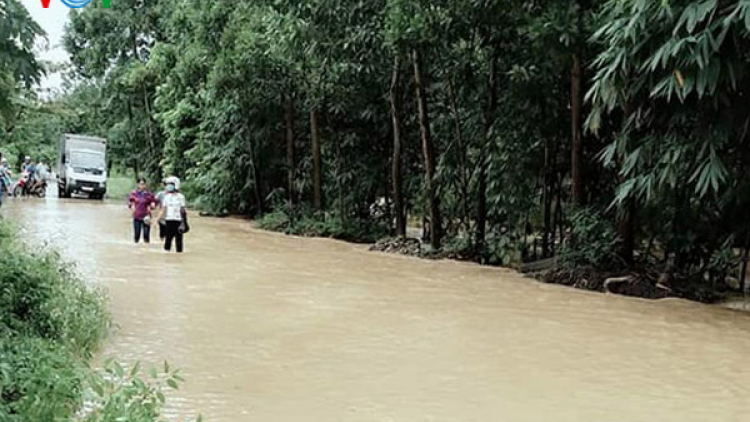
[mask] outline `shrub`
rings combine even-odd
[[[106,309],[105,297],[101,291],[86,284],[76,276],[70,265],[64,263],[57,253],[49,252],[34,254],[26,252],[21,244],[9,239],[0,246],[0,287],[0,333],[16,333],[64,343],[72,350],[82,354],[90,354],[102,342],[108,331],[110,319]],[[1,231],[8,231],[7,223],[0,223]]]
[[[106,298],[102,291],[87,284],[54,252],[31,253],[14,238],[15,230],[0,219],[0,421],[7,422],[45,421],[56,422],[80,420],[87,422],[121,421],[138,422],[160,422],[160,410],[164,402],[163,383],[175,389],[181,379],[178,372],[165,369],[165,374],[148,382],[141,378],[136,368],[126,376],[118,364],[108,362],[105,373],[93,372],[88,365],[92,355],[105,339],[110,327],[110,317],[106,309]],[[86,392],[92,392],[87,401],[87,411],[81,412]]]
[[[572,237],[573,241],[567,242],[563,247],[560,254],[560,261],[563,266],[568,268],[587,267],[592,267],[600,269],[611,269],[623,266],[618,253],[620,241],[611,222],[599,213],[593,210],[586,208],[574,211],[571,217]]]
[[[115,361],[110,360],[105,363],[103,372],[93,373],[89,379],[90,393],[88,410],[84,413],[83,422],[103,422],[116,421],[139,422],[151,422],[162,421],[161,410],[166,401],[164,393],[165,389],[176,389],[183,380],[179,370],[170,370],[169,366],[165,361],[164,370],[160,375],[155,368],[151,368],[150,373],[148,377],[141,373],[139,363],[128,372],[119,364]]]
[[[326,237],[358,242],[373,242],[388,235],[389,231],[387,224],[380,220],[343,219],[335,213],[316,212],[308,209],[295,213],[291,218],[285,209],[277,208],[276,210],[264,215],[258,222],[259,227],[266,230],[279,231],[295,235],[313,237]]]
[[[278,210],[276,210],[262,216],[258,221],[259,227],[266,230],[275,231],[285,231],[289,226],[290,221],[286,212]]]
[[[42,421],[55,421],[75,413],[82,403],[83,379],[83,364],[71,350],[55,342],[35,337],[13,335],[0,339],[0,420],[9,422]]]

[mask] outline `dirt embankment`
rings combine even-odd
[[[644,270],[623,271],[617,272],[599,270],[592,268],[565,269],[560,267],[527,274],[529,277],[545,283],[558,284],[581,289],[651,299],[660,299],[672,297],[707,303],[715,303],[724,300],[732,289],[727,285],[713,285],[700,278],[675,277],[651,273]],[[400,254],[430,259],[474,260],[470,257],[456,252],[431,252],[416,238],[388,238],[379,241],[371,246],[370,250],[375,251]]]
[[[569,269],[559,268],[537,275],[537,278],[544,283],[559,284],[582,289],[652,299],[661,299],[670,297],[679,298],[706,303],[715,303],[725,299],[730,290],[728,284],[712,285],[701,278],[695,278],[650,274],[645,271],[636,270],[629,272],[608,272],[589,268]]]

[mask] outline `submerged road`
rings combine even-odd
[[[183,370],[188,382],[169,396],[172,420],[191,420],[200,412],[209,422],[325,422],[446,421],[631,422],[750,421],[750,315],[676,300],[652,302],[535,283],[511,271],[453,262],[435,262],[368,252],[366,248],[330,240],[297,238],[255,230],[247,221],[193,217],[184,255],[166,255],[159,245],[133,245],[128,213],[121,203],[51,199],[8,200],[1,213],[21,223],[29,239],[54,244],[90,280],[107,287],[117,328],[103,354],[127,363],[157,364],[165,359]]]

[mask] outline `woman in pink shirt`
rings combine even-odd
[[[147,190],[147,185],[145,179],[140,178],[138,182],[138,187],[128,196],[128,206],[132,213],[133,221],[135,243],[139,243],[142,231],[144,243],[150,243],[150,222],[151,210],[157,206],[158,202],[155,196],[151,192]]]

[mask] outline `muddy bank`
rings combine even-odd
[[[667,277],[663,275],[652,275],[642,271],[625,272],[612,272],[602,271],[590,268],[572,269],[559,268],[537,274],[535,278],[545,283],[552,284],[558,284],[586,290],[650,299],[679,298],[703,303],[712,304],[725,300],[730,291],[728,284],[712,286],[702,280],[693,278]]]
[[[475,255],[469,251],[463,250],[459,251],[443,250],[432,250],[425,244],[416,238],[386,238],[377,241],[369,247],[371,251],[391,253],[417,257],[434,260],[445,259],[460,261],[465,261],[476,262],[478,261]]]
[[[704,303],[712,304],[725,301],[732,290],[727,284],[712,286],[701,279],[692,278],[667,277],[637,269],[631,272],[621,272],[603,271],[591,268],[569,269],[552,267],[526,274],[529,278],[548,284],[557,284],[584,290],[650,299],[679,298]],[[476,257],[466,253],[446,251],[429,251],[418,238],[389,238],[380,240],[370,247],[370,251],[392,253],[428,259],[448,259],[462,261],[476,261]]]

